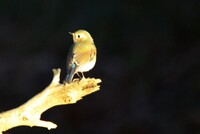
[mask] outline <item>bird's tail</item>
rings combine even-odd
[[[71,69],[67,75],[63,83],[71,83],[74,76],[75,70],[76,69]]]

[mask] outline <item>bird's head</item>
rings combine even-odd
[[[70,33],[73,37],[73,39],[74,43],[83,42],[88,42],[86,41],[91,42],[93,42],[93,39],[89,33],[90,32],[88,32],[85,30],[77,30],[77,31],[73,33],[69,32],[69,35]]]

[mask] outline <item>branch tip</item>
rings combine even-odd
[[[57,128],[57,125],[53,123],[52,122],[39,120],[40,121],[37,121],[35,126],[38,126],[47,128],[49,130]]]
[[[59,67],[58,69],[54,69],[52,70],[53,72],[53,79],[51,83],[52,84],[58,84],[60,80],[60,75],[61,69]]]

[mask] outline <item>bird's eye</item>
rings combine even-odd
[[[77,35],[78,38],[80,38],[80,35]]]

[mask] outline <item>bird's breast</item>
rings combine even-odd
[[[94,66],[96,62],[96,59],[93,60],[84,64],[80,66],[79,66],[77,71],[80,72],[86,72],[92,69]]]

